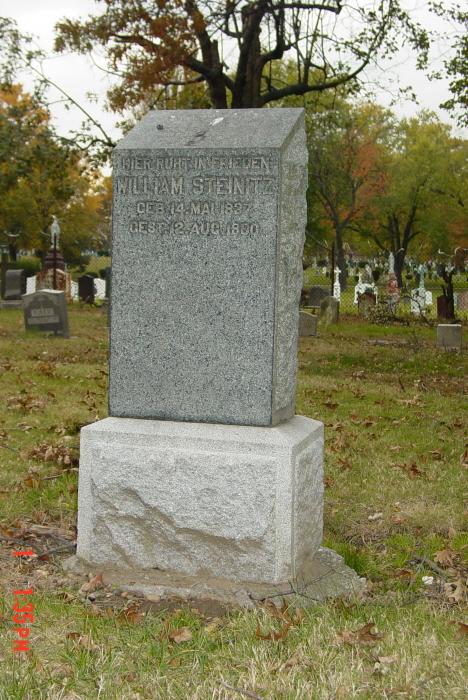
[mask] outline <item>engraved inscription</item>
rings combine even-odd
[[[264,218],[261,213],[267,207],[275,204],[278,188],[278,160],[276,156],[267,156],[247,153],[234,155],[177,155],[126,156],[118,154],[115,160],[114,187],[121,203],[131,212],[128,221],[130,234],[163,235],[184,235],[202,236],[233,235],[252,236],[260,232]]]

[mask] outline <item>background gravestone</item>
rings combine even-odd
[[[95,297],[95,279],[92,275],[86,274],[81,276],[78,280],[78,295],[80,300],[86,303],[94,303]]]
[[[300,311],[299,318],[299,336],[303,337],[310,336],[317,336],[317,326],[318,316],[302,311]]]
[[[41,290],[31,294],[23,295],[24,318],[26,330],[32,330],[49,331],[69,338],[68,316],[67,309],[66,296],[64,292],[56,290]]]
[[[307,179],[306,154],[302,112],[294,109],[268,110],[234,110],[154,111],[138,124],[115,149],[114,160],[110,385],[110,414],[116,416],[271,426],[294,415],[299,300],[302,278],[301,258],[306,212],[304,189]]]
[[[26,275],[24,270],[20,269],[11,269],[6,271],[5,280],[5,300],[21,300],[22,296],[26,291]]]
[[[313,307],[320,308],[322,300],[330,295],[330,292],[328,288],[318,286],[314,286],[310,288],[308,293],[307,306]]]
[[[327,325],[337,323],[339,318],[339,303],[333,296],[328,296],[323,299],[320,305],[320,318],[326,326]]]

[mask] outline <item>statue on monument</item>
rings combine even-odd
[[[50,227],[51,241],[51,249],[55,248],[59,248],[59,242],[61,231],[57,216],[53,215],[53,221]]]

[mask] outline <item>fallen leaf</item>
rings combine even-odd
[[[373,622],[369,622],[361,628],[355,631],[344,630],[338,633],[336,640],[341,643],[345,643],[350,645],[359,644],[372,644],[384,637],[384,633],[374,632],[372,631],[375,626]]]
[[[134,603],[127,608],[121,611],[122,612],[118,615],[119,619],[122,619],[133,624],[137,624],[144,618],[144,614],[140,610],[140,606],[138,603]]]
[[[379,656],[378,658],[378,662],[385,665],[390,665],[397,662],[397,660],[398,660],[396,656]]]
[[[442,460],[442,454],[440,450],[433,450],[429,452],[430,456],[431,454],[435,460]]]
[[[104,587],[103,577],[102,572],[93,577],[87,582],[80,587],[80,592],[85,593],[89,593]]]
[[[401,450],[403,448],[400,445],[390,446],[389,450],[392,451],[396,452]]]
[[[264,640],[278,641],[285,638],[289,630],[293,623],[289,621],[284,624],[279,631],[272,630],[265,634],[261,632],[259,623],[257,623],[256,633],[255,634],[257,638]]]
[[[447,598],[451,601],[458,604],[462,602],[466,599],[467,591],[466,584],[463,579],[459,578],[457,581],[444,584],[444,591]]]
[[[452,621],[451,624],[458,625],[458,629],[455,634],[456,638],[461,638],[465,637],[468,633],[468,624],[462,622],[458,622]]]
[[[434,561],[438,563],[442,566],[447,567],[453,566],[457,556],[455,552],[448,548],[443,550],[437,551],[434,556]]]
[[[339,404],[334,402],[328,401],[322,403],[322,405],[330,409],[335,409],[337,408]]]
[[[76,642],[77,645],[82,647],[90,651],[95,650],[99,648],[92,640],[90,636],[85,634],[81,634],[76,632],[71,632],[67,634],[67,639],[70,639]]]
[[[169,639],[177,644],[189,641],[192,639],[192,634],[191,630],[187,627],[182,627],[174,630],[169,633],[168,636]]]

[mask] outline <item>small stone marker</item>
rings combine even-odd
[[[328,296],[321,301],[320,308],[320,319],[327,325],[333,324],[338,322],[339,318],[339,308],[340,304],[334,297]]]
[[[79,298],[82,302],[89,303],[94,303],[96,290],[95,287],[95,279],[92,275],[86,274],[81,276],[78,280],[78,292]]]
[[[299,336],[303,337],[312,336],[317,336],[317,326],[318,316],[302,311],[300,311],[299,316]]]
[[[5,294],[4,299],[11,301],[15,300],[16,301],[21,300],[22,296],[26,293],[26,275],[24,270],[20,269],[11,269],[6,271],[5,280]]]
[[[439,324],[437,327],[437,347],[447,350],[462,350],[462,328],[461,324]]]
[[[358,295],[358,311],[360,316],[364,318],[368,318],[370,314],[372,309],[376,306],[376,297],[374,293],[370,291],[366,291]]]
[[[26,330],[32,330],[49,331],[69,338],[68,316],[67,309],[66,296],[64,292],[56,290],[41,290],[31,294],[23,295],[24,318]]]
[[[323,299],[327,298],[330,294],[329,289],[324,287],[318,286],[314,286],[310,288],[308,295],[308,306],[316,308],[320,308],[321,303]]]

